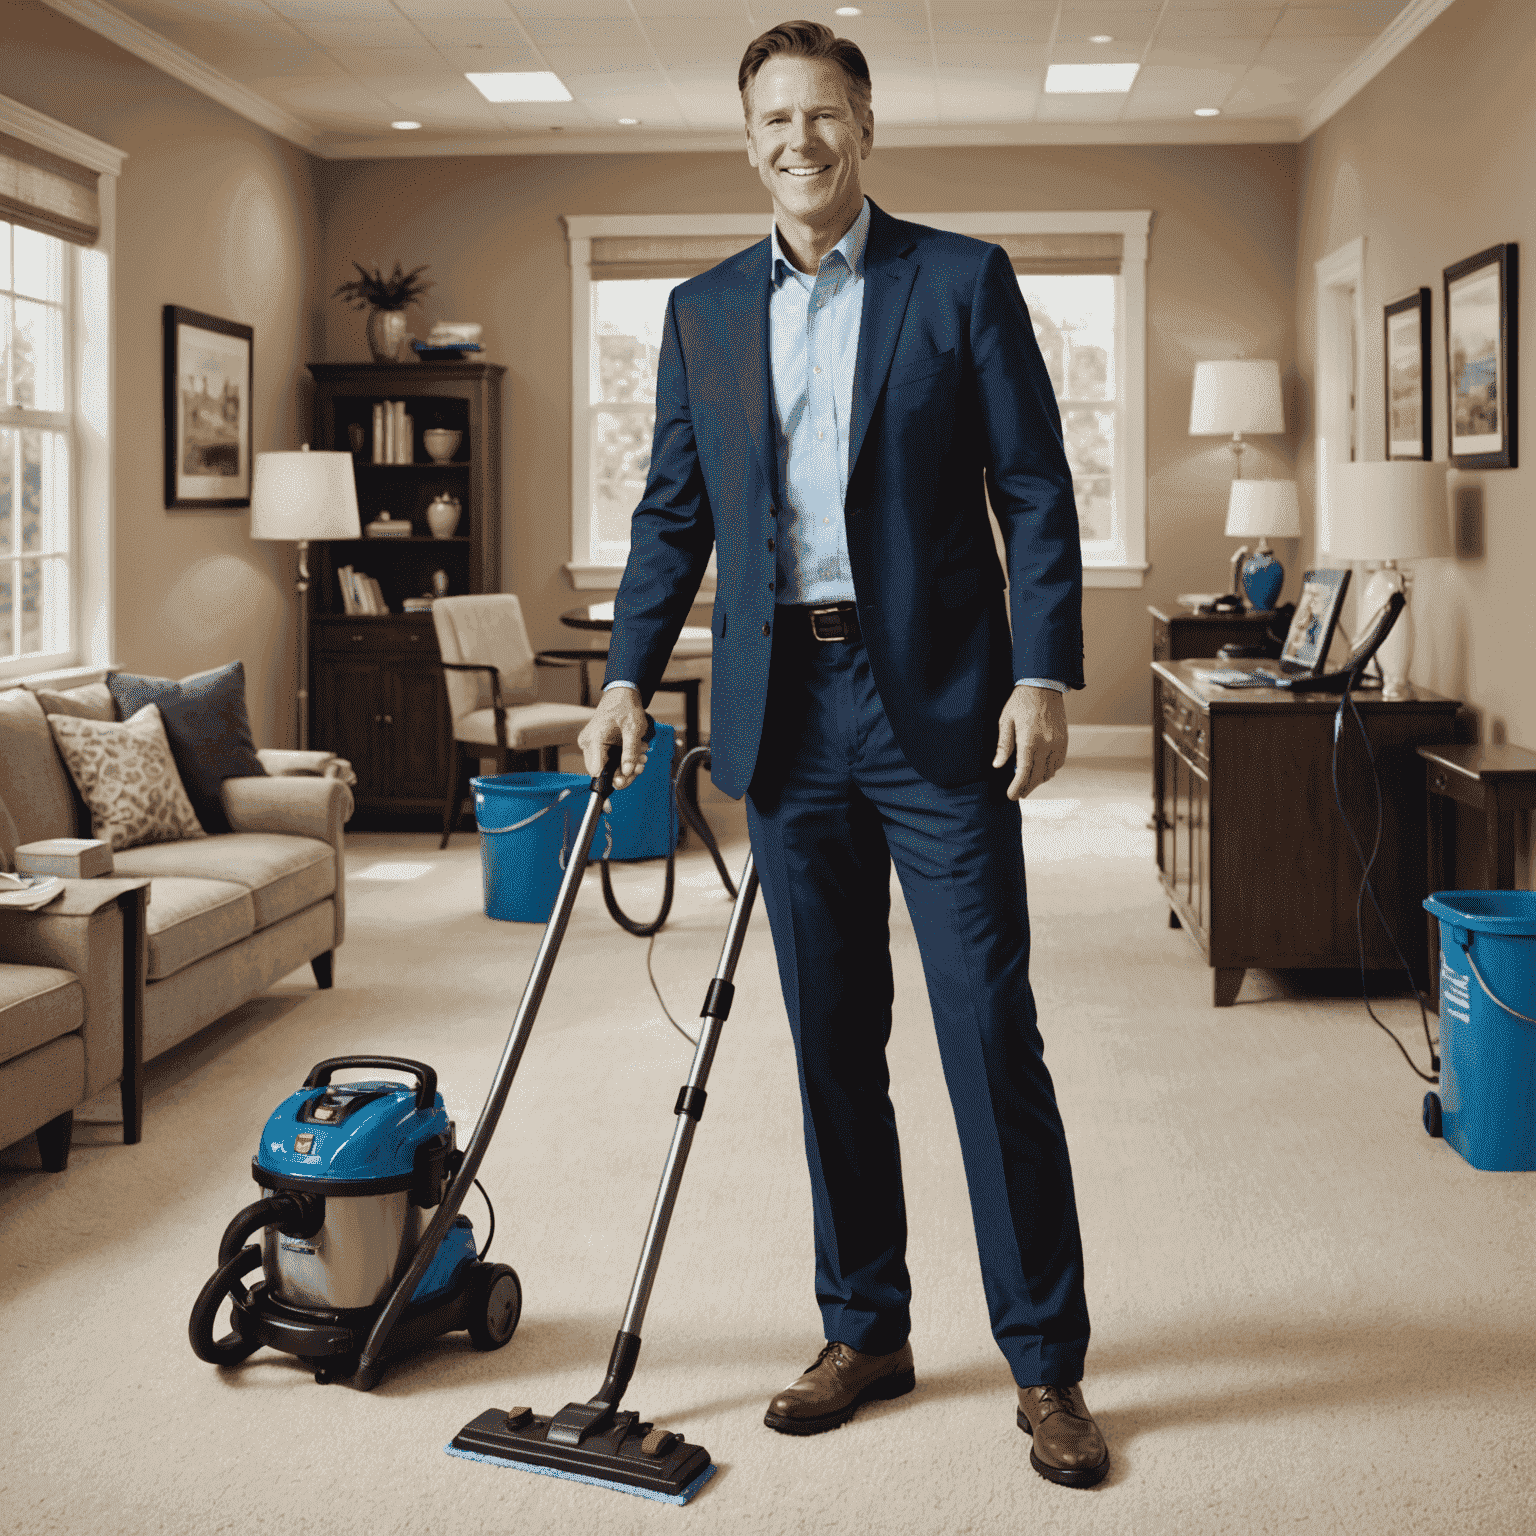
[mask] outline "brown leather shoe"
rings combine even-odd
[[[1109,1468],[1109,1454],[1102,1435],[1087,1408],[1080,1383],[1068,1386],[1044,1385],[1018,1388],[1019,1408],[1016,1417],[1019,1428],[1032,1436],[1030,1463],[1043,1478],[1068,1487],[1091,1487],[1102,1481]]]
[[[771,1400],[764,1422],[768,1427],[787,1434],[808,1435],[836,1428],[850,1419],[857,1408],[866,1401],[892,1399],[912,1391],[916,1383],[910,1341],[892,1354],[864,1354],[844,1344],[832,1341],[824,1346],[813,1366]]]

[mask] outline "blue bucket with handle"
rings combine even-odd
[[[1440,1077],[1437,1114],[1442,1135],[1472,1167],[1488,1171],[1536,1171],[1536,892],[1508,890],[1434,892],[1422,905],[1440,922]],[[1426,1126],[1432,1127],[1430,1097],[1426,1101]]]
[[[471,784],[480,839],[485,908],[488,917],[505,921],[547,923],[552,915],[564,872],[586,805],[591,782],[585,775],[539,772],[472,777]]]

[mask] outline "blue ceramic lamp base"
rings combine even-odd
[[[1267,549],[1261,549],[1245,558],[1240,570],[1240,581],[1244,594],[1253,609],[1266,612],[1272,610],[1283,586],[1284,567]]]

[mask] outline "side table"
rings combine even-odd
[[[1483,814],[1484,877],[1492,890],[1515,888],[1516,815],[1536,808],[1536,753],[1508,744],[1420,745],[1417,750],[1426,767],[1428,847],[1428,887],[1431,892],[1447,888],[1456,881],[1456,804],[1464,805]],[[1429,946],[1429,993],[1432,1003],[1438,999],[1438,921],[1427,914]]]

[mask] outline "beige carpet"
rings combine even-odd
[[[349,935],[329,994],[298,974],[152,1069],[145,1143],[129,1150],[83,1128],[65,1176],[39,1174],[29,1145],[9,1150],[0,1169],[0,1530],[8,1532],[567,1532],[1187,1533],[1536,1531],[1532,1441],[1536,1175],[1476,1173],[1418,1126],[1419,1084],[1355,1002],[1296,996],[1275,978],[1250,976],[1237,1008],[1212,1010],[1209,975],[1187,935],[1169,931],[1152,864],[1145,770],[1074,765],[1027,808],[1036,991],[1074,1156],[1095,1329],[1086,1385],[1115,1457],[1110,1480],[1090,1493],[1053,1488],[1030,1471],[1003,1362],[989,1339],[959,1160],[909,927],[897,926],[898,1008],[892,1056],[910,1199],[918,1391],[814,1440],[779,1437],[760,1424],[766,1397],[812,1360],[821,1339],[811,1292],[810,1219],[789,1040],[759,913],[649,1320],[630,1405],[708,1445],[721,1472],[687,1510],[446,1457],[440,1447],[481,1409],[526,1403],[546,1412],[596,1389],[625,1297],[690,1053],[655,1007],[640,943],[613,928],[594,885],[585,892],[484,1177],[498,1208],[495,1254],[519,1268],[527,1296],[522,1328],[503,1352],[481,1356],[455,1337],[398,1366],[372,1395],[316,1385],[288,1359],[266,1353],[225,1374],[192,1357],[185,1322],[227,1219],[253,1195],[247,1167],[264,1117],[320,1057],[368,1048],[430,1060],[467,1136],[540,933],[483,919],[473,838],[358,836],[350,846]],[[691,1027],[729,909],[702,854],[682,859],[679,910],[655,948],[658,982]],[[739,809],[715,805],[737,861],[744,850]],[[626,870],[624,887],[660,889],[657,870]],[[369,879],[381,865],[426,866],[412,878]],[[1399,1001],[1386,1011],[1411,1039],[1417,1017]]]

